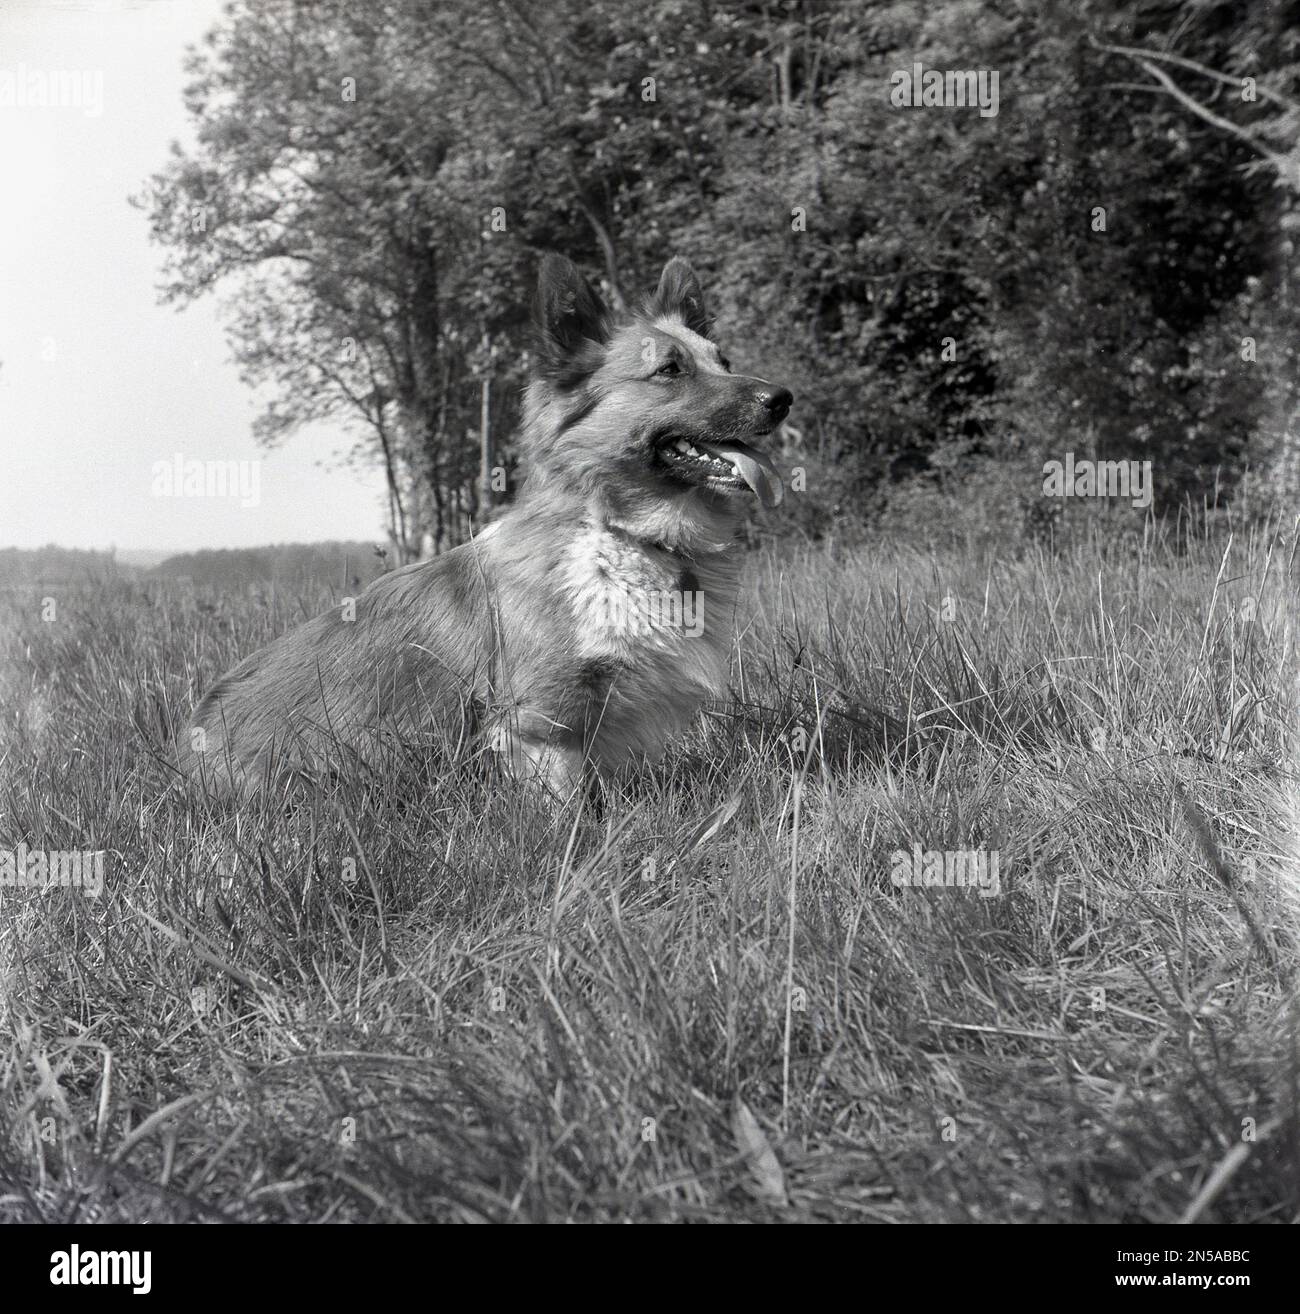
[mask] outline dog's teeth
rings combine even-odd
[[[678,438],[672,445],[673,450],[685,455],[693,452],[694,448],[683,439]]]

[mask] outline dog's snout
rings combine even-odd
[[[774,424],[782,421],[788,413],[793,401],[792,393],[788,389],[767,387],[763,389],[759,395],[760,404],[770,415]]]

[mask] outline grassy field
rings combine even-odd
[[[486,1220],[1295,1221],[1300,1213],[1300,1123],[1297,1118],[1295,772],[1286,755],[1295,667],[1291,540],[1256,532],[1183,542],[1105,540],[1051,553],[792,548],[755,554],[738,626],[732,704],[714,710],[664,764],[597,805],[556,814],[493,780],[481,762],[397,754],[384,787],[340,782],[291,803],[223,804],[169,778],[157,759],[197,694],[238,658],[332,599],[121,581],[14,593],[5,619],[0,731],[0,848],[104,850],[103,893],[0,887],[0,1219]],[[899,886],[898,852],[996,855],[998,889]]]

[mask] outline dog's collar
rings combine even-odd
[[[694,560],[679,551],[660,541],[652,542],[646,541],[646,545],[659,551],[670,557],[679,566],[676,583],[676,591],[682,595],[692,595],[700,592],[701,586],[699,578],[694,568],[695,564]]]
[[[676,586],[680,594],[694,594],[700,591],[701,586],[695,567],[694,559],[679,549],[661,540],[652,540],[640,538],[620,529],[625,536],[642,547],[659,552],[670,558],[678,567]]]
[[[626,528],[607,520],[602,528],[619,534],[642,549],[661,553],[677,566],[677,590],[683,594],[699,592],[702,586],[697,571],[697,560],[695,556],[662,540],[653,540],[635,535]]]
[[[663,540],[652,540],[638,536],[624,526],[610,520],[601,525],[592,523],[592,527],[615,533],[644,549],[651,549],[688,563],[692,560],[684,553]]]

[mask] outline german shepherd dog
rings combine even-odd
[[[310,621],[245,659],[215,685],[196,710],[180,749],[182,769],[238,793],[261,790],[284,771],[304,772],[310,760],[333,745],[372,763],[384,733],[459,735],[468,725],[516,776],[538,780],[564,798],[588,780],[659,756],[670,738],[689,723],[704,701],[724,695],[738,578],[736,540],[746,495],[775,507],[784,489],[773,462],[748,442],[772,434],[791,408],[791,392],[757,378],[735,374],[713,340],[699,283],[687,261],[675,257],[664,269],[656,291],[629,313],[614,314],[569,260],[547,255],[541,266],[536,307],[536,359],[524,400],[521,436],[527,477],[513,506],[476,538],[445,555],[385,574],[355,598]]]

